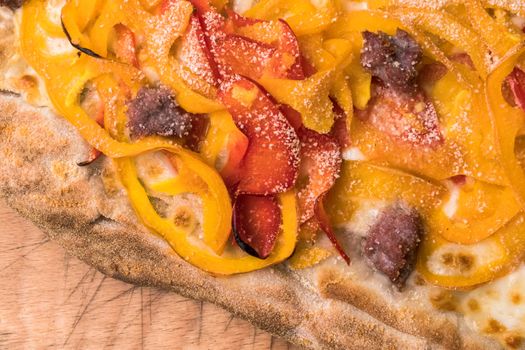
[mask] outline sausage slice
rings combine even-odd
[[[363,253],[371,266],[381,273],[385,274],[398,289],[402,289],[407,279],[413,270],[420,242],[424,232],[422,221],[419,213],[415,210],[402,203],[396,203],[382,210],[377,220],[369,230],[368,235],[363,244]]]

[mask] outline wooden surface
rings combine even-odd
[[[68,254],[54,242],[50,242],[42,232],[29,222],[19,216],[0,201],[0,349],[40,349],[49,348],[100,349],[104,348],[127,349],[145,348],[150,349],[285,349],[294,348],[284,341],[256,328],[213,305],[194,301],[175,294],[151,288],[136,287],[107,277]]]

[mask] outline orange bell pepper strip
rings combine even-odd
[[[525,52],[525,44],[518,44],[503,57],[489,75],[484,88],[484,92],[487,111],[491,119],[494,133],[499,141],[497,147],[501,157],[501,161],[512,188],[520,204],[525,208],[525,174],[518,161],[514,152],[515,144],[515,139],[519,131],[523,126],[525,119],[525,113],[520,108],[510,106],[502,95],[502,86],[504,81],[514,69],[520,56]]]

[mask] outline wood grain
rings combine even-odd
[[[70,255],[55,243],[48,240],[42,232],[28,221],[22,218],[0,201],[0,349],[27,348],[35,349],[50,348],[99,349],[103,348],[132,349],[142,348],[151,349],[290,349],[294,347],[211,304],[191,300],[172,293],[152,288],[138,287],[107,277]]]

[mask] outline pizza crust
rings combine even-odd
[[[413,286],[403,293],[394,291],[382,276],[364,269],[358,260],[349,268],[337,259],[330,259],[312,269],[294,271],[283,265],[246,274],[229,277],[214,277],[190,265],[176,255],[163,240],[147,230],[137,219],[118,180],[111,160],[104,158],[89,167],[78,167],[76,163],[85,159],[89,148],[71,125],[47,108],[37,108],[26,104],[18,94],[2,91],[0,95],[0,194],[10,206],[35,223],[69,252],[109,276],[139,285],[156,287],[173,291],[188,297],[215,303],[263,329],[304,347],[322,349],[493,349],[501,347],[496,341],[479,335],[468,328],[463,319],[455,313],[438,311],[430,305],[429,298],[436,288],[428,286]],[[8,55],[14,42],[1,41],[0,46],[0,57]],[[14,28],[0,25],[0,38]]]

